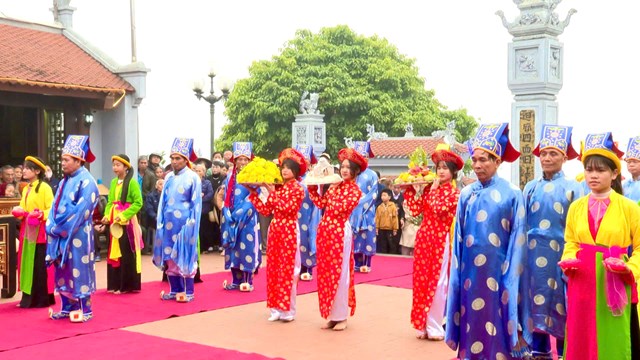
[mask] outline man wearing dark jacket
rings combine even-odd
[[[157,179],[155,173],[156,167],[160,166],[161,156],[157,153],[151,153],[149,156],[147,169],[145,171],[143,178],[142,192],[143,198],[155,188]]]

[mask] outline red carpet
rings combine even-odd
[[[263,268],[254,279],[254,291],[250,293],[242,293],[238,291],[226,291],[222,289],[222,281],[230,279],[230,272],[225,272],[203,275],[204,283],[196,284],[195,294],[197,299],[190,303],[178,303],[174,301],[161,301],[159,295],[161,290],[168,291],[168,284],[159,281],[144,283],[140,294],[108,295],[104,289],[97,292],[92,297],[94,318],[85,324],[73,324],[66,320],[55,321],[48,319],[47,309],[25,309],[17,308],[15,303],[2,304],[0,310],[2,324],[20,324],[16,327],[0,326],[0,352],[78,335],[94,333],[190,314],[258,302],[266,300],[266,272]],[[369,283],[402,276],[412,272],[411,258],[384,256],[376,256],[373,260],[371,273],[367,274],[356,273],[355,280],[356,284]],[[315,279],[310,282],[299,282],[298,294],[304,294],[317,291]],[[59,309],[59,305],[55,305],[54,309]]]
[[[413,270],[413,258],[408,257],[392,256],[379,255],[372,258],[372,272],[368,274],[364,274],[356,273],[355,280],[356,284],[363,283],[369,283],[384,279],[395,278],[403,275],[412,274]]]
[[[254,353],[247,353],[168,339],[122,330],[112,330],[63,339],[55,341],[29,346],[0,353],[0,359],[30,359],[59,357],[68,360],[82,360],[91,359],[95,360],[134,359],[224,359],[254,360],[273,359]]]
[[[398,288],[409,289],[413,289],[413,283],[412,274],[407,274],[409,275],[404,275],[396,277],[383,279],[370,282],[367,284],[385,286]]]

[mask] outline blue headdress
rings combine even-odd
[[[506,162],[512,162],[518,159],[521,153],[513,147],[508,137],[509,133],[508,123],[498,123],[496,124],[484,124],[480,126],[475,137],[469,140],[469,149],[472,154],[475,149],[483,150],[494,155],[495,156]]]
[[[628,143],[626,155],[625,159],[634,159],[640,161],[640,136],[636,136],[638,137],[631,138]]]
[[[67,155],[77,159],[81,161],[90,163],[94,161],[95,157],[90,148],[89,136],[83,135],[69,135],[66,140],[64,146],[62,150],[62,155]]]
[[[310,164],[314,164],[317,163],[317,159],[313,151],[313,147],[311,145],[305,144],[300,144],[296,145],[295,150],[299,151]]]
[[[198,159],[198,157],[195,153],[193,148],[194,144],[194,140],[190,138],[175,138],[173,144],[171,148],[171,155],[179,155],[183,157],[188,160],[188,165],[191,169],[191,163]]]
[[[366,158],[372,158],[375,156],[371,149],[370,142],[366,141],[355,141],[353,142],[354,150],[355,150],[359,153]]]
[[[572,126],[550,125],[543,125],[540,141],[537,147],[533,150],[533,154],[539,157],[541,150],[548,148],[553,148],[563,153],[570,160],[578,157],[579,155],[573,147],[571,142],[572,132]]]
[[[244,156],[248,158],[250,160],[252,160],[254,156],[252,149],[252,143],[250,142],[234,142],[232,146],[232,151],[233,155],[231,161],[234,162],[236,158],[240,156]]]

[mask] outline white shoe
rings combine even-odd
[[[268,321],[272,322],[280,320],[280,314],[276,313],[273,313],[268,319]]]
[[[286,316],[284,317],[280,317],[280,320],[284,322],[291,322],[295,320],[294,316]]]

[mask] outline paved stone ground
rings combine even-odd
[[[266,356],[293,359],[361,358],[366,359],[452,359],[456,355],[444,343],[415,339],[409,320],[411,301],[411,290],[366,284],[356,285],[357,302],[356,315],[349,319],[347,330],[340,332],[319,329],[324,322],[319,315],[317,293],[298,296],[298,316],[292,323],[267,322],[268,311],[264,302],[238,306],[138,325],[122,329],[150,335],[240,351],[258,353]],[[217,254],[204,254],[201,260],[201,272],[205,274],[224,271],[223,257]],[[160,280],[161,274],[152,264],[150,256],[143,256],[143,282]],[[96,263],[98,288],[106,288],[106,261]],[[19,300],[21,295],[17,294],[13,299],[1,299],[0,303]],[[198,296],[195,301],[216,301]],[[219,284],[202,284],[208,286],[219,286]]]

